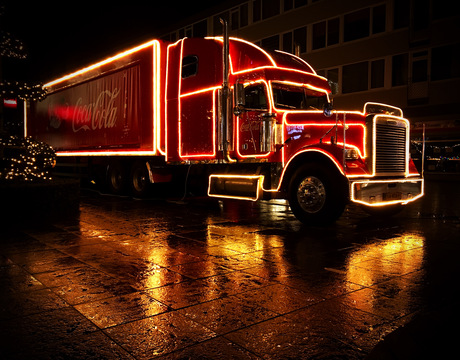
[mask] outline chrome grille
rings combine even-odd
[[[382,174],[392,175],[403,174],[406,170],[406,146],[407,126],[405,122],[391,119],[389,120],[384,118],[376,120],[376,133],[374,154],[375,168],[376,175],[384,175]]]

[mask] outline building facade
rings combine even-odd
[[[171,29],[162,38],[174,41],[185,36],[196,37],[222,35],[222,27],[219,18],[228,20],[230,35],[242,38],[255,43],[267,50],[277,49],[297,54],[308,62],[318,73],[329,80],[333,92],[334,106],[339,109],[360,110],[367,101],[387,103],[403,108],[404,116],[412,120],[414,137],[421,137],[422,124],[425,124],[427,140],[439,142],[460,143],[460,114],[458,97],[460,92],[460,17],[446,0],[254,0],[236,1],[226,2]]]

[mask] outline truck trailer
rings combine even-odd
[[[152,40],[45,84],[47,95],[43,101],[27,103],[26,134],[51,145],[56,152],[58,163],[66,160],[83,167],[88,175],[105,183],[114,194],[129,190],[135,196],[141,196],[154,184],[183,184],[191,179],[210,197],[256,201],[260,199],[287,199],[294,215],[305,224],[324,224],[337,220],[348,202],[360,204],[370,212],[394,212],[424,195],[424,181],[410,157],[410,124],[398,107],[377,103],[365,103],[362,110],[344,111],[332,109],[331,90],[327,79],[318,75],[306,61],[292,54],[280,51],[269,52],[243,39],[229,38],[226,33],[222,37],[186,38],[173,42]]]

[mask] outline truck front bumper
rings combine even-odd
[[[381,206],[399,204],[406,204],[416,200],[424,195],[424,179],[418,177],[416,178],[394,179],[380,179],[376,180],[372,179],[350,179],[350,197],[351,201],[368,206]]]

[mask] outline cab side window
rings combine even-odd
[[[182,59],[182,79],[187,78],[196,75],[198,72],[198,57],[194,55],[190,55],[185,57]]]
[[[263,85],[252,85],[254,86],[249,86],[245,88],[245,105],[247,109],[262,109],[266,110],[268,108],[266,95]]]

